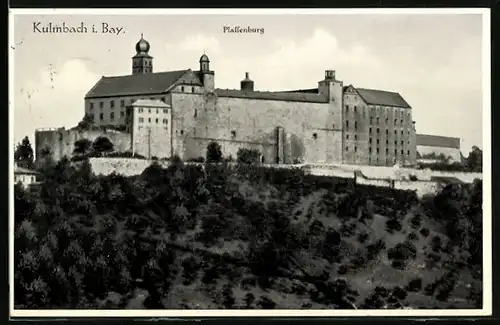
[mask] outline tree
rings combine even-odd
[[[83,130],[87,130],[92,129],[92,128],[94,125],[94,121],[92,117],[90,115],[86,114],[85,114],[81,121],[78,123],[77,128]]]
[[[34,159],[34,155],[32,147],[28,137],[27,135],[17,146],[14,153],[14,159],[18,166],[26,168],[32,168],[33,166]]]
[[[482,172],[482,150],[476,146],[473,146],[466,160],[466,165],[469,169],[470,171],[477,172]]]
[[[206,160],[208,163],[221,162],[223,157],[221,147],[217,142],[212,141],[207,145]]]
[[[85,138],[84,139],[80,139],[74,142],[74,149],[73,153],[76,155],[79,155],[84,156],[90,152],[92,148],[92,142],[89,140]]]
[[[258,150],[254,149],[252,149],[240,148],[237,153],[237,162],[241,164],[258,164],[260,161],[261,154]]]
[[[109,140],[109,138],[102,136],[101,136],[94,140],[94,141],[92,145],[93,151],[99,155],[105,154],[113,151],[114,147],[113,143]]]

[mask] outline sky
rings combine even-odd
[[[324,76],[324,70],[336,70],[336,78],[343,81],[345,85],[399,92],[412,107],[418,133],[460,137],[462,152],[467,155],[473,145],[482,147],[482,87],[491,87],[482,83],[482,18],[481,14],[439,15],[368,15],[352,14],[348,15],[137,15],[18,15],[14,17],[14,81],[13,92],[14,142],[19,142],[26,134],[33,141],[35,128],[75,126],[84,115],[84,96],[102,76],[125,75],[132,73],[131,57],[135,54],[135,45],[142,35],[150,42],[155,72],[199,68],[198,58],[205,52],[210,58],[211,70],[215,70],[215,87],[237,89],[246,72],[255,83],[256,90],[268,91],[314,88]],[[84,24],[89,32],[78,34],[54,34],[33,32],[35,22],[58,24],[65,22],[69,26]],[[264,33],[244,34],[223,33],[223,26],[264,28]],[[101,23],[124,29],[119,35],[100,33]],[[90,32],[92,24],[99,33]]]

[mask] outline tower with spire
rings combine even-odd
[[[136,55],[132,59],[132,74],[138,74],[153,73],[153,57],[149,55],[150,46],[149,42],[144,39],[141,33],[141,39],[137,42],[136,47]]]
[[[199,73],[205,90],[207,92],[213,92],[214,90],[214,71],[210,70],[210,61],[204,50],[204,54],[200,57],[199,61],[200,69]]]

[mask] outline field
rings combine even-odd
[[[95,176],[88,161],[73,163],[64,159],[56,165],[48,165],[43,168],[44,181],[37,192],[29,192],[15,186],[15,308],[126,308],[207,309],[258,308],[270,309],[435,308],[480,308],[482,292],[481,252],[482,202],[482,185],[480,179],[470,185],[448,186],[440,193],[419,198],[414,192],[360,185],[346,179],[309,175],[299,170],[279,170],[242,164],[207,164],[203,166],[185,165],[179,160],[166,169],[154,163],[140,175],[128,177],[117,175]]]

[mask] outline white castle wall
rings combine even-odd
[[[306,172],[313,175],[338,177],[343,178],[355,178],[355,171],[361,171],[365,177],[357,176],[356,181],[357,184],[385,187],[393,187],[400,190],[414,190],[420,198],[424,194],[435,193],[444,186],[440,183],[430,180],[430,176],[441,176],[454,177],[468,183],[472,183],[475,178],[482,179],[482,173],[458,173],[418,170],[400,168],[396,174],[393,168],[385,167],[363,166],[350,166],[316,165],[305,164],[301,165],[264,165],[269,167],[290,169],[295,168],[300,168]],[[108,175],[114,172],[126,176],[140,175],[153,162],[152,160],[132,158],[108,158],[90,158],[90,163],[95,174]],[[162,167],[168,167],[169,161],[157,161]],[[408,179],[410,174],[417,175],[418,181],[412,181]],[[197,164],[199,163],[187,162],[185,164]]]

